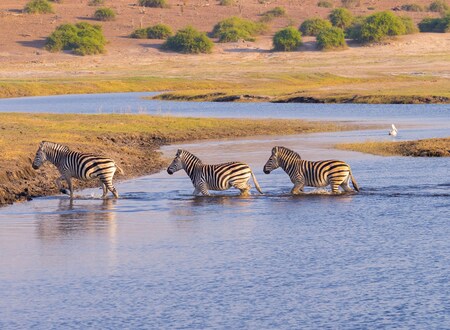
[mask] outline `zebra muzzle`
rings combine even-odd
[[[174,174],[173,173],[173,171],[169,169],[167,169],[167,173],[170,175]]]

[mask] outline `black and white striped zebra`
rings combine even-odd
[[[349,180],[351,179],[354,189],[359,192],[359,187],[352,174],[350,166],[343,161],[335,160],[312,161],[302,160],[299,154],[285,147],[277,146],[272,149],[272,154],[266,163],[263,169],[264,173],[268,174],[272,171],[280,167],[288,174],[294,186],[291,191],[292,194],[298,194],[303,191],[304,186],[321,187],[325,187],[331,184],[331,189],[333,193],[339,193],[339,186],[347,192],[353,191],[349,185]]]
[[[259,185],[251,169],[247,164],[239,162],[231,162],[213,165],[206,165],[202,163],[200,159],[188,151],[179,149],[174,159],[167,169],[168,174],[172,175],[175,172],[184,169],[190,178],[195,188],[193,195],[203,194],[209,196],[208,190],[215,190],[217,191],[226,190],[232,187],[239,189],[242,195],[250,195],[251,186],[248,182],[251,176],[258,191],[263,194]]]
[[[70,197],[73,198],[73,187],[71,179],[74,178],[86,181],[98,178],[102,184],[103,192],[102,198],[105,198],[109,189],[117,199],[119,197],[118,193],[112,182],[113,176],[117,169],[123,175],[123,170],[111,159],[106,157],[93,154],[71,151],[67,146],[43,140],[40,144],[33,162],[32,167],[37,170],[47,160],[57,167],[61,175],[56,181],[59,190],[63,193],[67,193],[67,190],[62,188],[61,180],[65,180],[68,184]]]

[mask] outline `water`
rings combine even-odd
[[[385,131],[376,130],[292,136],[215,141],[163,147],[164,154],[172,158],[178,147],[187,148],[208,163],[237,160],[248,162],[252,167],[265,194],[242,198],[234,191],[218,192],[212,198],[192,196],[193,187],[185,173],[179,172],[170,177],[166,172],[117,183],[122,199],[100,201],[101,189],[90,189],[76,192],[80,196],[72,202],[65,196],[46,197],[0,209],[0,329],[15,329],[173,328],[336,329],[395,328],[450,329],[450,295],[448,288],[450,277],[450,187],[448,159],[384,157],[334,150],[331,145],[338,142],[391,139]],[[284,145],[297,151],[306,159],[336,158],[348,161],[362,190],[359,194],[328,195],[308,189],[304,196],[290,196],[291,182],[281,169],[264,176],[262,169],[273,145]],[[448,134],[450,125],[442,119],[437,129],[416,125],[400,131],[398,140]]]

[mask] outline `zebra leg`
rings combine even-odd
[[[66,181],[68,185],[70,194],[70,197],[72,200],[73,196],[73,186],[70,176],[69,178],[65,178]]]
[[[296,183],[298,184],[295,184],[291,191],[291,194],[295,195],[299,195],[299,194],[303,193],[304,189],[304,185],[300,183]]]
[[[349,182],[350,176],[346,176],[348,177],[341,183],[340,187],[342,187],[342,189],[346,192],[351,192],[354,190],[349,186]]]
[[[112,183],[112,181],[113,180],[109,179],[110,180],[102,178],[101,179],[103,186],[103,193],[102,198],[105,198],[107,193],[107,191],[105,191],[105,186],[107,190],[111,191],[115,198],[119,198],[119,195],[116,189]]]
[[[342,183],[335,181],[332,180],[330,184],[331,185],[331,189],[333,194],[338,194],[340,193],[339,188],[340,184]]]
[[[107,187],[105,183],[101,182],[102,183],[102,187],[103,191],[102,198],[105,198],[107,194],[108,190]]]
[[[63,176],[60,177],[55,180],[55,182],[59,191],[64,194],[69,194],[67,190],[68,189],[64,189],[61,182],[64,178],[65,181],[65,177]]]

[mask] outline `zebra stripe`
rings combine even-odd
[[[265,165],[263,171],[268,174],[280,166],[289,176],[294,186],[291,191],[292,194],[297,194],[303,192],[304,186],[323,187],[330,185],[333,193],[339,193],[339,186],[348,192],[353,191],[349,185],[349,180],[351,179],[354,189],[359,192],[359,188],[352,174],[350,166],[343,161],[335,160],[313,161],[302,160],[299,154],[287,148],[281,146],[277,146],[272,149],[272,154]]]
[[[169,166],[167,172],[171,175],[183,168],[190,178],[195,188],[194,195],[201,194],[206,195],[210,195],[208,190],[215,190],[217,191],[226,190],[232,187],[239,189],[242,195],[248,195],[251,188],[251,186],[248,182],[251,176],[257,189],[262,195],[261,189],[251,169],[247,164],[239,162],[231,162],[213,165],[207,165],[202,163],[200,159],[188,151],[179,149],[176,154],[175,158]]]
[[[98,178],[102,184],[103,192],[102,198],[106,197],[108,190],[112,192],[115,197],[118,198],[118,193],[112,182],[113,177],[117,168],[122,175],[124,171],[111,159],[106,157],[93,154],[71,151],[67,146],[47,141],[42,141],[39,146],[32,167],[37,170],[47,160],[57,167],[61,175],[55,182],[62,193],[67,193],[66,189],[62,189],[61,180],[65,180],[68,185],[71,197],[73,197],[73,186],[71,180],[73,178],[86,181]]]

